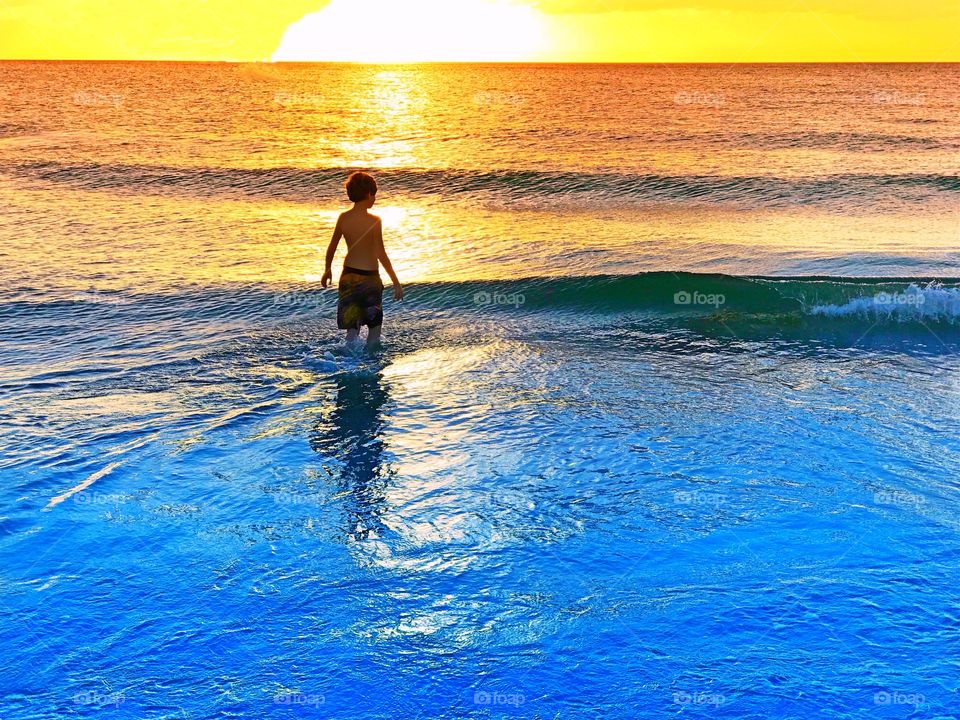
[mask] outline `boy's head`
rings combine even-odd
[[[363,172],[354,172],[348,178],[345,184],[347,194],[350,200],[355,203],[359,203],[369,199],[372,206],[378,189],[376,181],[371,175]]]

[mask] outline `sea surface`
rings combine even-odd
[[[0,62],[0,667],[0,718],[26,718],[707,718],[950,718],[960,702],[960,65],[362,65]],[[373,354],[347,353],[335,324],[336,291],[319,287],[324,252],[352,169],[376,174],[387,249],[407,292],[403,303],[385,300],[384,348]]]

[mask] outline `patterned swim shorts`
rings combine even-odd
[[[343,330],[358,329],[364,325],[373,328],[380,326],[383,320],[382,304],[383,284],[377,272],[350,268],[345,266],[341,275],[338,288],[339,297],[337,315],[338,328]]]

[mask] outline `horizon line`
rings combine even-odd
[[[0,63],[23,63],[27,62],[64,63],[142,63],[213,64],[309,65],[355,65],[360,66],[407,65],[411,66],[422,65],[606,65],[613,66],[636,65],[878,65],[901,64],[960,64],[960,59],[956,60],[767,60],[745,61],[704,60],[668,61],[573,61],[526,60],[506,61],[465,60],[449,61],[442,60],[369,62],[325,60],[321,61],[307,60],[228,60],[180,59],[64,58],[0,58]]]

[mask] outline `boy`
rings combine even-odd
[[[345,238],[348,250],[339,284],[339,298],[337,316],[338,327],[347,331],[346,341],[349,346],[356,342],[362,325],[368,325],[367,347],[372,348],[379,342],[383,318],[382,305],[383,285],[378,272],[378,261],[385,268],[393,283],[393,295],[396,300],[403,300],[404,292],[384,248],[381,219],[367,212],[375,202],[378,188],[374,177],[362,172],[355,172],[350,175],[345,184],[348,197],[354,204],[353,208],[340,215],[326,253],[326,263],[321,285],[326,289],[332,278],[332,264],[340,238]]]

